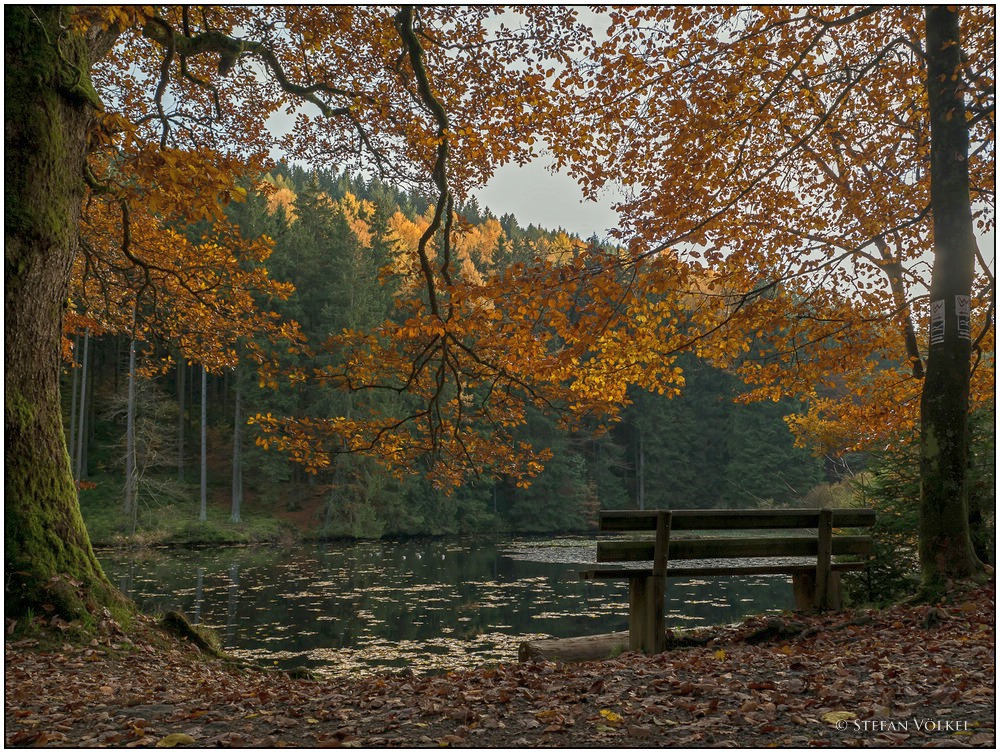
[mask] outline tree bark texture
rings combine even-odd
[[[518,660],[522,662],[546,660],[555,662],[598,661],[610,658],[629,649],[629,631],[614,633],[579,637],[525,641],[519,644],[518,653]]]
[[[186,366],[183,355],[179,353],[178,356],[176,376],[178,401],[178,423],[177,427],[178,437],[178,460],[177,464],[178,482],[183,484],[185,475],[184,470],[184,445],[185,423],[185,378]]]
[[[9,617],[49,603],[65,616],[74,618],[101,604],[114,606],[125,602],[106,580],[94,554],[81,516],[60,416],[59,380],[62,312],[68,297],[71,264],[77,249],[78,224],[84,190],[83,175],[87,133],[97,101],[87,75],[90,65],[85,40],[65,30],[65,10],[55,6],[15,6],[5,9],[5,576],[5,611]]]
[[[968,418],[971,350],[970,307],[976,248],[971,207],[968,165],[969,137],[963,93],[959,8],[946,6],[926,6],[927,89],[931,124],[931,205],[933,220],[934,258],[930,291],[931,311],[930,341],[921,405],[920,563],[925,586],[946,577],[967,577],[982,569],[973,551],[968,524],[967,494]]]
[[[207,373],[203,365],[201,377],[201,426],[200,503],[199,521],[207,521]]]

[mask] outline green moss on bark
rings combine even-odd
[[[63,434],[58,388],[62,312],[68,292],[69,273],[76,250],[88,129],[93,117],[85,39],[66,29],[66,9],[55,6],[13,6],[5,14],[5,443],[5,612],[12,616],[50,604],[67,620],[108,607],[123,615],[128,604],[106,579],[93,552],[80,513]]]
[[[124,598],[108,583],[91,547],[76,500],[75,485],[70,475],[68,458],[63,450],[65,461],[60,468],[7,463],[6,487],[7,511],[5,530],[6,568],[6,609],[15,614],[50,602],[65,619],[73,619],[107,606],[126,611]]]
[[[21,393],[16,390],[9,390],[6,396],[6,409],[13,414],[13,420],[22,426],[30,426],[36,419],[36,411],[34,407]]]

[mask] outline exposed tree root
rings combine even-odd
[[[176,636],[189,641],[205,653],[217,658],[226,658],[220,648],[218,638],[204,628],[192,625],[182,613],[174,611],[168,611],[160,622],[160,626],[168,632]]]

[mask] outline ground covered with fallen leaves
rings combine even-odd
[[[995,747],[995,586],[991,583],[932,606],[906,606],[777,620],[759,617],[719,630],[710,644],[647,657],[628,653],[605,661],[574,664],[516,663],[438,675],[418,676],[406,672],[337,680],[294,679],[285,674],[241,667],[202,655],[194,647],[160,637],[151,622],[142,622],[125,634],[109,618],[102,621],[92,642],[57,642],[13,636],[6,643],[5,734],[6,746],[211,747],[727,747],[808,746]]]

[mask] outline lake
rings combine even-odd
[[[216,629],[229,653],[258,662],[286,667],[303,665],[323,674],[344,675],[405,666],[419,672],[517,660],[517,645],[525,639],[578,636],[628,630],[627,583],[579,580],[577,570],[595,559],[594,539],[562,537],[542,539],[427,539],[399,541],[317,543],[285,547],[158,549],[137,554],[111,550],[97,553],[109,578],[148,612],[183,611],[192,621]],[[789,578],[769,576],[668,579],[666,625],[687,626],[733,623],[753,613],[792,609],[793,599]]]

